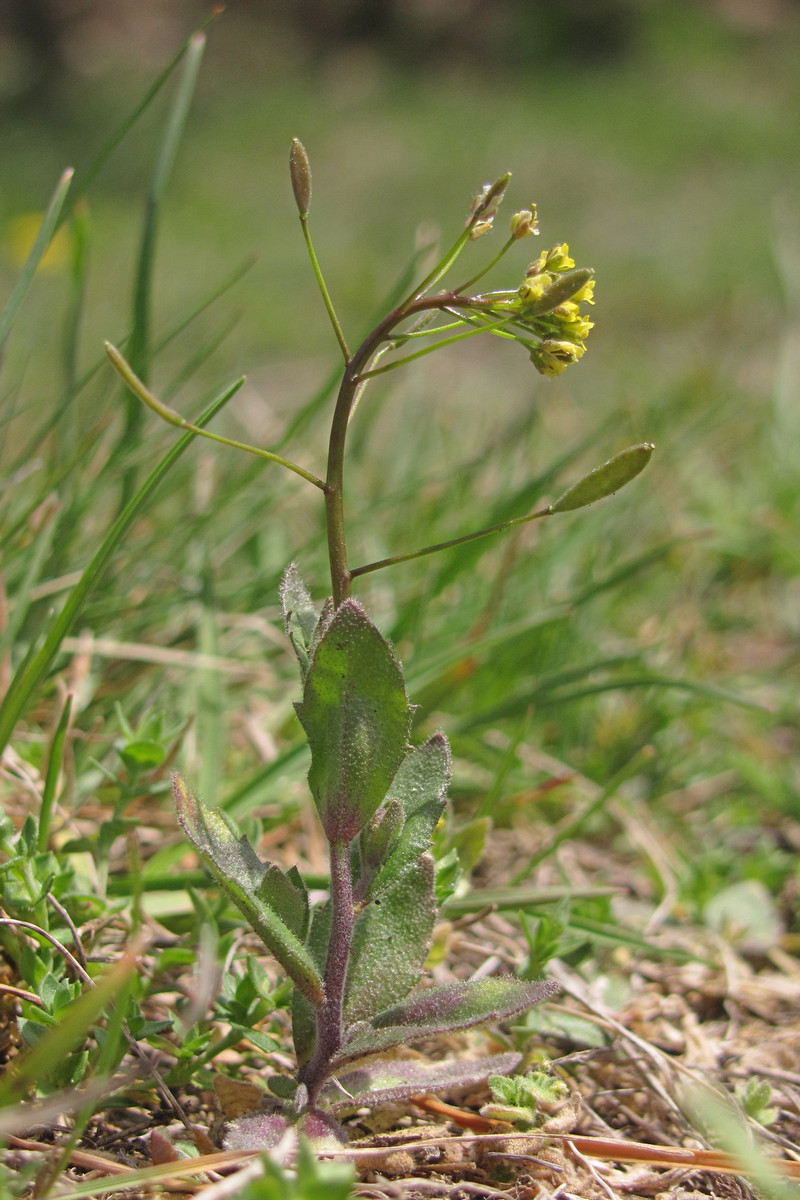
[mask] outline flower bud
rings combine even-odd
[[[290,154],[290,174],[295,200],[300,213],[303,217],[308,213],[311,195],[311,180],[310,163],[305,149],[299,139],[295,138],[292,143]]]
[[[466,223],[468,226],[480,218],[486,218],[490,220],[495,215],[511,177],[510,171],[491,184],[485,184],[473,201],[468,219]]]
[[[530,235],[538,235],[539,231],[537,221],[536,206],[534,204],[530,210],[522,210],[512,215],[511,222],[511,234],[514,239],[518,240]]]
[[[585,353],[585,346],[581,343],[574,343],[564,339],[546,338],[535,348],[531,352],[531,360],[539,372],[550,377],[561,374],[567,366],[576,361]]]

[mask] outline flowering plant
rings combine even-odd
[[[295,566],[287,568],[281,590],[285,627],[298,661],[303,695],[296,708],[311,750],[309,785],[330,852],[330,897],[313,908],[301,874],[263,861],[222,812],[209,809],[177,775],[174,786],[179,820],[211,873],[250,923],[293,984],[292,1027],[298,1067],[296,1076],[269,1079],[274,1106],[235,1122],[227,1137],[231,1148],[269,1147],[294,1127],[321,1141],[344,1137],[335,1115],[339,1107],[396,1099],[507,1072],[518,1064],[520,1055],[510,1053],[470,1062],[420,1063],[385,1057],[401,1044],[509,1017],[554,994],[553,983],[498,977],[412,991],[423,976],[437,913],[435,864],[431,852],[433,831],[443,814],[451,764],[447,739],[438,732],[420,747],[409,746],[412,708],[405,691],[402,669],[392,649],[351,592],[354,582],[365,574],[520,524],[585,506],[623,486],[644,468],[654,448],[649,443],[627,448],[568,489],[555,503],[449,541],[351,568],[348,562],[343,486],[346,434],[362,393],[372,378],[459,340],[487,333],[521,343],[539,372],[552,377],[583,356],[592,323],[580,305],[593,304],[594,272],[576,266],[563,242],[537,255],[514,290],[480,293],[474,286],[518,241],[538,233],[535,205],[513,214],[508,240],[479,273],[453,288],[435,290],[469,243],[490,231],[510,178],[507,173],[481,190],[456,241],[421,282],[377,324],[355,351],[350,351],[320,269],[308,227],[312,177],[304,148],[295,140],[290,155],[291,178],[307,249],[345,364],[332,418],[325,478],[271,451],[228,442],[279,463],[318,488],[324,496],[332,595],[318,611]],[[135,395],[171,423],[224,443],[228,440],[191,425],[147,390],[115,347],[107,346],[108,355]]]

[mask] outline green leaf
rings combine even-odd
[[[366,878],[377,870],[396,846],[400,837],[404,822],[403,806],[399,800],[392,799],[375,813],[361,834],[358,843],[361,877]]]
[[[401,667],[384,639],[357,601],[347,600],[338,608],[315,649],[306,680],[303,699],[296,710],[307,735],[312,758],[308,779],[326,836],[333,843],[350,843],[365,826],[385,797],[405,753],[410,726],[411,711],[405,691]]]
[[[553,981],[525,982],[512,978],[490,978],[438,987],[418,994],[373,1018],[370,1029],[359,1026],[332,1063],[332,1070],[337,1071],[342,1064],[370,1054],[381,1053],[397,1045],[510,1017],[553,995],[559,988]]]
[[[250,923],[266,946],[300,990],[314,1004],[320,1004],[324,995],[322,979],[310,954],[280,914],[274,910],[259,892],[263,885],[270,896],[278,894],[274,874],[265,885],[269,871],[279,869],[261,861],[244,838],[238,839],[220,810],[209,810],[198,798],[193,796],[183,780],[176,774],[173,781],[175,798],[180,824],[201,855],[210,872]],[[297,909],[292,909],[291,919],[295,918]],[[295,885],[287,879],[290,887],[296,892]]]
[[[655,448],[652,443],[643,443],[636,446],[627,448],[591,472],[563,494],[548,510],[549,515],[573,510],[584,507],[615,492],[636,477],[647,465]]]
[[[405,997],[422,975],[437,913],[433,887],[434,869],[432,857],[426,853],[419,859],[413,872],[378,902],[369,905],[356,921],[344,1002],[344,1017],[347,1025],[370,1019],[389,1005]]]
[[[149,740],[130,741],[117,752],[125,765],[130,771],[141,772],[151,770],[161,765],[166,756],[166,749],[161,743]]]
[[[298,1066],[301,1066],[311,1058],[316,1043],[316,1009],[299,990],[295,990],[292,999],[292,1035]],[[324,970],[330,938],[331,914],[330,904],[326,902],[312,910],[310,928],[305,944],[321,976]]]
[[[280,588],[280,596],[286,631],[299,662],[303,681],[307,675],[310,658],[312,642],[319,618],[310,594],[301,580],[295,564],[290,564],[284,573]]]
[[[339,1107],[366,1104],[393,1103],[417,1094],[434,1093],[457,1087],[472,1086],[491,1076],[497,1077],[516,1068],[522,1060],[522,1055],[516,1051],[483,1058],[428,1063],[411,1060],[388,1060],[361,1067],[342,1075],[326,1085],[323,1094],[329,1105]],[[343,1097],[342,1090],[348,1095]]]
[[[305,941],[309,925],[309,908],[307,892],[297,869],[293,867],[289,873],[284,873],[274,864],[269,864],[255,892],[258,899],[280,914],[288,927],[301,942]]]
[[[369,888],[368,895],[371,900],[381,896],[391,889],[414,868],[421,856],[430,848],[433,831],[442,814],[451,768],[449,744],[443,734],[437,732],[423,745],[408,751],[389,788],[389,795],[402,803],[406,818],[398,843],[383,866],[378,871]]]

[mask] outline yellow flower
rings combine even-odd
[[[588,280],[578,292],[574,293],[572,299],[578,302],[584,301],[591,304],[595,303],[593,296],[594,292],[595,281],[593,277],[592,279]]]
[[[553,281],[553,276],[548,273],[543,273],[526,278],[518,288],[518,292],[523,306],[536,304],[540,301],[543,294]]]
[[[575,267],[575,261],[569,255],[569,248],[567,243],[562,243],[556,245],[546,252],[546,257],[545,264],[548,270],[559,272],[565,271]]]
[[[561,374],[567,366],[581,358],[585,351],[585,346],[561,339],[546,338],[530,353],[531,360],[539,372],[546,376],[552,377]]]
[[[577,305],[567,302],[554,310],[554,315],[558,318],[562,333],[565,337],[578,341],[583,341],[595,323],[591,321],[587,317],[579,312]]]

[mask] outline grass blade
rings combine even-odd
[[[0,350],[4,346],[19,310],[26,295],[41,260],[54,234],[74,173],[73,168],[66,168],[59,180],[36,238],[18,279],[0,315]]]
[[[169,470],[181,456],[196,435],[187,431],[164,457],[115,521],[52,625],[40,649],[21,670],[17,671],[0,706],[0,753],[4,750],[18,720],[31,696],[46,674],[64,639],[69,632],[91,593],[103,574],[112,556],[138,514]],[[211,403],[197,421],[198,428],[206,425],[239,389],[245,380],[241,379],[231,385]]]
[[[37,848],[40,853],[47,852],[50,822],[55,795],[57,782],[63,759],[64,747],[71,714],[73,695],[69,694],[66,699],[51,745],[49,754],[37,831]]]
[[[205,44],[205,35],[197,34],[190,40],[178,90],[170,113],[146,204],[145,215],[139,247],[134,292],[132,329],[126,355],[137,374],[146,382],[149,372],[150,348],[150,333],[149,328],[158,218],[161,202],[185,127]],[[136,413],[134,421],[138,430],[143,415],[138,405],[129,399],[129,410]]]
[[[170,113],[145,208],[145,213],[139,248],[134,286],[132,328],[126,349],[129,360],[136,374],[147,384],[151,359],[150,336],[150,321],[157,232],[161,200],[183,135],[206,41],[205,34],[194,34],[189,42],[178,88]],[[135,446],[140,438],[144,413],[136,399],[126,392],[126,419],[116,452]],[[128,466],[123,476],[122,501],[124,505],[134,489],[134,466]]]

